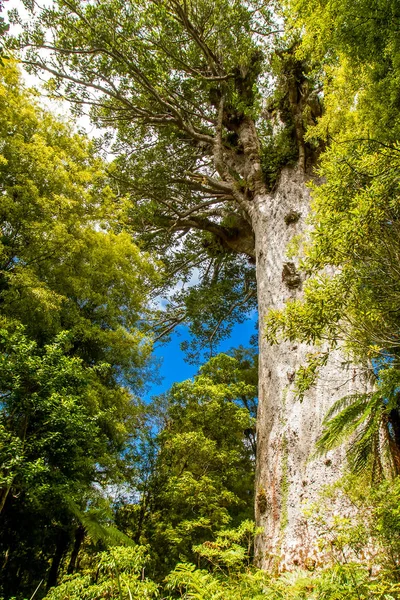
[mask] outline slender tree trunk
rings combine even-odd
[[[57,538],[55,551],[52,560],[47,580],[47,590],[57,585],[58,575],[62,560],[67,550],[69,542],[69,537],[68,533],[63,530],[59,530]]]
[[[146,490],[143,496],[140,506],[139,516],[137,522],[137,526],[136,531],[134,536],[134,540],[136,544],[140,544],[140,540],[142,533],[142,531],[149,499],[149,490]]]
[[[306,354],[314,349],[304,344],[285,342],[271,347],[263,335],[263,323],[269,308],[281,308],[288,299],[302,295],[302,278],[293,262],[286,257],[287,246],[293,236],[305,231],[305,219],[309,210],[309,192],[305,186],[306,176],[298,170],[285,169],[282,173],[275,193],[258,195],[255,199],[252,219],[256,242],[257,275],[260,328],[259,388],[259,407],[257,423],[257,464],[255,496],[256,500],[256,522],[263,530],[256,543],[256,556],[260,567],[286,569],[297,565],[310,567],[319,556],[315,542],[317,535],[303,515],[303,503],[317,500],[319,493],[325,484],[335,481],[339,477],[343,463],[343,453],[337,450],[324,458],[310,460],[315,442],[321,431],[321,423],[327,411],[335,400],[364,386],[352,367],[346,367],[338,354],[332,357],[322,371],[318,384],[307,393],[301,403],[294,395],[294,376],[298,367],[306,362]]]
[[[75,532],[75,537],[73,549],[70,558],[67,570],[67,574],[72,574],[76,571],[77,560],[81,546],[85,537],[85,529],[83,525],[79,525]]]
[[[11,485],[7,485],[9,486],[6,486],[0,490],[0,514],[2,513],[12,486]]]

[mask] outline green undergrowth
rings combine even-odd
[[[99,600],[104,598],[119,600],[157,599],[214,600],[397,600],[400,596],[400,478],[384,482],[372,489],[365,480],[349,477],[325,490],[317,505],[307,508],[305,515],[317,532],[317,541],[313,560],[309,560],[307,567],[274,575],[254,567],[253,543],[258,531],[252,521],[245,521],[238,528],[221,531],[214,539],[194,547],[198,564],[179,563],[161,582],[152,577],[151,546],[115,546],[101,552],[92,552],[87,547],[80,561],[80,572],[64,577],[59,585],[51,589],[46,596],[46,600]],[[337,509],[339,501],[341,508],[340,517]]]

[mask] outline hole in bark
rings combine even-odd
[[[282,276],[282,280],[289,289],[296,288],[300,286],[301,282],[301,276],[297,271],[294,262],[288,262],[283,264]]]
[[[289,383],[293,383],[293,382],[295,378],[295,371],[288,371],[287,374],[287,376]]]
[[[294,224],[298,222],[301,216],[300,212],[294,211],[293,210],[288,213],[287,213],[284,218],[285,224],[288,226],[292,224]]]
[[[268,499],[265,491],[264,488],[260,488],[257,494],[257,504],[259,511],[261,515],[265,514],[270,508],[270,503]]]

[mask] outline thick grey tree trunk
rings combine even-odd
[[[303,344],[285,342],[272,347],[267,342],[263,334],[265,316],[270,308],[281,308],[288,299],[302,295],[301,281],[286,253],[289,241],[296,235],[305,231],[305,220],[309,210],[309,192],[305,184],[306,174],[296,170],[286,169],[282,173],[275,193],[258,195],[255,199],[252,220],[255,235],[260,328],[259,407],[257,426],[257,440],[258,448],[256,482],[256,522],[263,530],[256,543],[256,555],[259,567],[286,569],[295,566],[311,566],[318,558],[318,551],[315,543],[317,534],[304,516],[303,508],[306,503],[316,501],[323,486],[336,480],[340,475],[344,460],[342,451],[334,451],[327,457],[311,460],[315,442],[321,432],[322,419],[334,401],[364,386],[353,367],[348,367],[337,353],[322,370],[318,384],[307,392],[302,403],[294,395],[294,375],[299,366],[306,362],[306,354],[314,349]],[[295,213],[299,213],[297,222]]]

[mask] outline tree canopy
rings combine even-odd
[[[34,73],[44,69],[51,75],[47,86],[53,94],[69,99],[78,112],[88,106],[95,123],[109,131],[113,138],[113,151],[117,156],[112,172],[116,187],[129,196],[127,223],[146,247],[162,256],[167,270],[166,286],[199,278],[187,294],[183,288],[170,299],[167,310],[154,321],[159,335],[164,336],[178,323],[190,323],[192,331],[203,344],[212,345],[229,332],[234,320],[240,320],[255,306],[254,237],[251,222],[252,198],[273,186],[281,166],[306,160],[303,116],[288,88],[304,85],[296,61],[286,57],[271,59],[271,49],[279,45],[280,25],[272,4],[224,0],[212,3],[192,2],[185,4],[176,1],[95,3],[59,2],[40,12],[25,29],[18,43],[28,46],[24,62]],[[284,72],[276,101],[269,80],[280,70]],[[304,86],[304,107],[313,90]],[[311,108],[306,118],[313,119]]]
[[[255,463],[255,420],[257,404],[257,366],[254,353],[239,348],[231,356],[220,354],[208,361],[194,378],[174,385],[163,397],[155,398],[148,408],[149,430],[145,442],[147,453],[141,446],[138,461],[143,474],[137,486],[141,496],[136,504],[123,501],[117,513],[117,524],[140,544],[150,544],[153,554],[153,571],[164,576],[180,559],[193,560],[192,546],[204,542],[223,527],[240,525],[240,521],[253,518],[253,482]]]
[[[140,387],[152,343],[139,328],[145,310],[149,288],[156,279],[156,263],[137,249],[129,235],[115,231],[118,205],[108,184],[104,166],[87,139],[74,133],[70,127],[39,107],[35,93],[24,88],[15,64],[8,62],[1,69],[0,92],[0,217],[2,230],[0,244],[0,324],[1,451],[2,455],[0,505],[2,532],[0,547],[5,556],[1,580],[11,595],[17,584],[22,589],[48,572],[48,585],[54,584],[61,558],[72,538],[77,525],[73,505],[83,512],[96,495],[96,485],[100,490],[119,480],[124,469],[121,454],[138,425],[139,404],[132,393]],[[32,564],[21,582],[19,572],[24,559]],[[51,556],[53,561],[49,572],[47,564]],[[49,529],[45,524],[50,518],[53,524]]]

